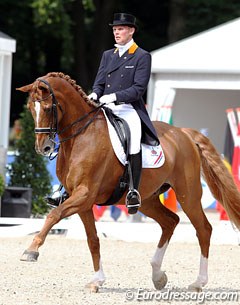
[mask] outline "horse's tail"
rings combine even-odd
[[[232,176],[225,165],[222,159],[209,139],[196,130],[185,128],[180,129],[185,133],[189,135],[196,144],[198,146],[201,159],[202,174],[216,200],[220,202],[226,211],[230,219],[240,231],[240,194]]]

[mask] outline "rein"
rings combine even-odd
[[[93,117],[88,120],[87,123],[76,132],[72,135],[68,137],[61,140],[59,140],[59,144],[63,142],[65,142],[69,140],[78,135],[90,125],[95,119],[99,113],[102,107],[102,105],[101,105],[97,107],[81,117],[75,121],[58,132],[57,133],[58,135],[63,133],[67,130],[69,129],[76,124],[82,121],[86,118],[92,113],[96,112]]]
[[[41,128],[35,128],[35,133],[37,134],[41,133],[45,133],[49,134],[49,138],[54,144],[58,145],[71,139],[83,132],[95,119],[98,115],[103,105],[100,105],[76,120],[61,130],[59,130],[58,125],[58,121],[57,106],[59,106],[62,112],[62,108],[60,104],[57,100],[53,91],[50,84],[46,80],[38,78],[37,81],[42,82],[48,86],[50,93],[47,97],[36,101],[40,102],[47,99],[47,98],[52,97],[52,104],[53,122],[53,126]],[[83,126],[73,134],[70,136],[62,139],[57,142],[54,139],[57,133],[58,135],[62,134],[78,123],[89,117],[90,114],[94,113],[95,112],[94,116],[89,119],[84,126]]]

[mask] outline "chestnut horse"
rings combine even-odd
[[[68,76],[61,73],[53,72],[35,80],[33,83],[17,89],[29,93],[28,106],[34,119],[36,136],[35,147],[37,153],[47,156],[54,151],[54,136],[58,134],[60,145],[57,160],[57,176],[70,196],[65,202],[50,212],[41,231],[35,236],[30,246],[24,253],[21,260],[30,261],[36,261],[39,254],[38,249],[43,244],[48,233],[52,227],[62,219],[78,213],[84,225],[95,272],[92,280],[89,284],[96,292],[99,286],[106,280],[101,262],[99,237],[98,239],[92,208],[94,204],[106,202],[112,193],[123,171],[123,167],[116,157],[110,141],[106,119],[100,106],[89,100],[80,86]],[[167,284],[167,276],[161,269],[163,258],[173,232],[179,221],[179,217],[163,205],[159,199],[159,194],[164,191],[165,186],[171,186],[176,194],[177,200],[195,228],[201,251],[199,273],[195,282],[188,288],[200,292],[208,280],[208,259],[211,233],[212,229],[203,211],[201,203],[202,189],[200,178],[201,171],[213,195],[225,208],[231,220],[239,230],[240,226],[240,195],[231,175],[226,168],[220,156],[208,138],[193,129],[175,127],[162,122],[154,122],[166,159],[164,165],[157,169],[143,169],[140,187],[142,202],[140,212],[153,219],[161,226],[162,232],[156,251],[151,261],[152,269],[152,279],[156,289],[161,289]],[[125,196],[117,204],[125,204]]]

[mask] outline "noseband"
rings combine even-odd
[[[47,85],[48,88],[50,92],[50,94],[46,97],[42,99],[34,101],[37,102],[41,102],[48,99],[50,97],[52,97],[52,106],[51,110],[52,114],[52,123],[50,127],[36,128],[35,129],[35,134],[40,134],[45,133],[49,134],[49,138],[50,140],[54,140],[55,137],[58,132],[58,118],[57,105],[61,105],[58,102],[52,89],[51,86],[46,80],[38,78],[37,81],[41,82]]]
[[[95,108],[78,119],[61,130],[59,130],[58,125],[58,116],[57,107],[58,105],[60,109],[63,113],[63,110],[60,104],[57,100],[53,91],[50,84],[46,80],[38,78],[37,81],[41,82],[47,85],[48,88],[50,92],[50,94],[46,97],[40,100],[36,100],[35,102],[40,102],[52,97],[52,107],[51,111],[53,116],[51,127],[35,128],[35,134],[43,134],[41,133],[49,134],[49,139],[55,144],[60,144],[69,140],[73,138],[79,134],[89,126],[95,119],[103,106],[104,105],[100,105]],[[90,114],[94,113],[95,112],[94,116],[89,119],[85,124],[85,125],[78,129],[75,133],[68,137],[59,140],[59,143],[56,143],[55,138],[56,134],[60,135],[61,134],[70,129],[71,127],[87,118]]]

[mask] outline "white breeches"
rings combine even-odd
[[[122,118],[128,123],[130,130],[130,148],[129,150],[130,154],[135,154],[139,153],[141,146],[141,137],[142,133],[141,126],[141,121],[136,111],[132,106],[133,105],[129,104],[116,105],[112,103],[106,106],[112,109],[112,110],[114,114]]]

